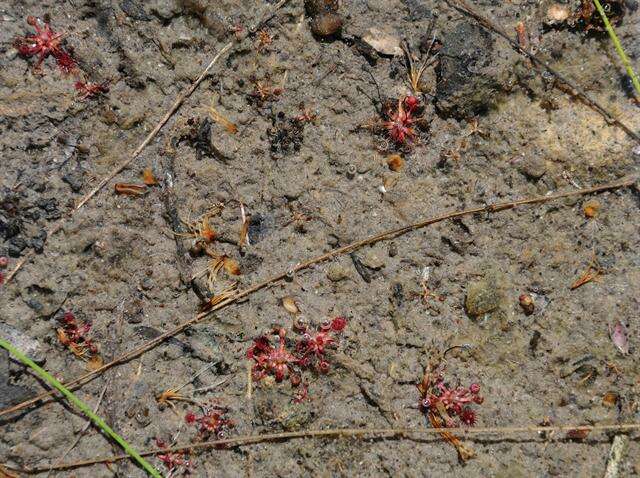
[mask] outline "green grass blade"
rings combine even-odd
[[[631,79],[633,85],[636,92],[636,98],[640,100],[640,82],[634,71],[630,61],[625,52],[618,37],[617,36],[599,0],[593,0],[594,3],[603,21],[607,31],[614,44],[616,50],[625,68],[628,75]]]
[[[50,374],[32,361],[10,343],[0,337],[0,346],[7,350],[25,365],[29,367],[43,380],[53,387],[60,391],[68,401],[72,403],[86,415],[90,419],[108,436],[117,442],[124,450],[129,455],[143,467],[147,473],[155,478],[162,478],[159,472],[144,459],[132,446],[113,430],[82,401]]]

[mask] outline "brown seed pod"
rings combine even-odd
[[[288,296],[283,298],[282,299],[282,304],[285,309],[290,313],[295,315],[299,313],[299,309],[295,301],[292,297]]]
[[[534,312],[535,308],[535,304],[532,297],[528,294],[521,294],[519,297],[519,303],[523,310],[526,315],[530,315]]]
[[[587,218],[592,218],[596,217],[601,207],[599,201],[593,199],[585,202],[583,206],[583,210],[584,214]]]
[[[399,172],[403,167],[405,163],[403,159],[400,155],[396,154],[392,154],[394,155],[390,155],[387,159],[387,164],[390,170],[394,171],[395,172]]]
[[[602,403],[604,406],[613,407],[617,404],[619,399],[619,395],[617,393],[613,392],[608,392],[603,396]]]
[[[341,33],[343,22],[341,16],[335,13],[325,13],[325,14],[317,16],[311,21],[311,30],[314,35],[323,38],[327,38],[337,36]]]

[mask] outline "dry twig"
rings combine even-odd
[[[582,431],[591,432],[620,431],[635,431],[640,430],[640,423],[625,423],[624,424],[596,425],[523,426],[499,427],[420,428],[352,428],[312,430],[241,436],[218,440],[181,445],[163,449],[153,449],[142,452],[141,456],[150,456],[160,453],[170,453],[188,450],[192,452],[196,450],[215,448],[223,450],[238,446],[257,443],[305,438],[350,438],[393,438],[413,440],[423,440],[421,437],[445,433],[456,433],[471,439],[476,435],[497,435],[501,436],[509,434]],[[52,468],[58,470],[75,468],[103,463],[110,463],[131,458],[127,455],[114,455],[116,456],[103,457],[62,464]],[[21,470],[8,468],[23,473],[34,474],[48,470],[48,467],[35,467]]]

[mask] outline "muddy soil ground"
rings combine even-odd
[[[342,34],[327,38],[314,36],[302,1],[290,0],[264,28],[264,35],[246,36],[246,30],[271,3],[261,0],[204,2],[75,0],[66,2],[4,1],[0,7],[0,148],[0,255],[10,256],[10,267],[32,247],[39,253],[0,292],[1,335],[10,336],[56,376],[70,381],[88,367],[59,342],[55,331],[65,310],[92,324],[91,334],[105,362],[195,315],[201,303],[186,277],[207,267],[207,258],[187,253],[194,240],[174,238],[173,205],[182,219],[198,217],[217,203],[226,206],[210,223],[219,234],[214,249],[239,263],[241,276],[220,272],[212,292],[219,293],[236,282],[241,289],[336,246],[445,211],[599,184],[637,172],[640,149],[625,133],[558,88],[507,45],[443,2],[404,0],[341,1]],[[192,403],[159,408],[155,394],[183,383],[208,364],[212,366],[181,391],[185,396],[227,408],[228,436],[331,427],[429,427],[416,387],[426,365],[449,346],[467,344],[447,354],[446,379],[451,385],[479,382],[485,401],[475,407],[478,426],[530,425],[543,423],[604,424],[639,421],[640,379],[637,357],[640,267],[637,194],[629,188],[599,195],[597,215],[584,217],[585,197],[445,222],[355,252],[361,274],[346,254],[252,295],[132,361],[109,370],[77,393],[93,407],[104,392],[98,412],[139,450],[154,447],[156,438],[183,443],[198,439],[197,429],[184,422]],[[418,441],[403,439],[303,439],[206,451],[193,456],[195,476],[602,476],[613,435],[600,433],[578,440],[536,435],[464,439],[478,456],[461,464],[454,448],[436,436]],[[532,48],[635,130],[640,130],[640,114],[607,36],[578,29],[543,27],[549,3],[533,1],[481,1],[473,6],[512,33],[519,20],[526,24]],[[294,319],[281,304],[282,297],[293,297],[310,328],[338,315],[348,318],[325,375],[305,371],[309,399],[296,404],[290,381],[256,381],[249,399],[247,348],[275,326],[290,330]],[[407,40],[417,58],[423,57],[433,18],[440,60],[426,70],[423,81],[426,124],[412,146],[399,149],[384,134],[362,126],[378,121],[379,96],[396,100],[409,94],[403,58],[380,55],[358,40],[373,26]],[[85,426],[85,419],[62,403],[52,402],[1,418],[0,462],[17,467],[45,466],[58,460]],[[72,208],[113,167],[126,159],[219,49],[230,40],[235,45],[131,167],[118,175],[117,182],[139,183],[142,170],[149,167],[162,184],[137,197],[115,194],[111,184],[78,212],[67,226],[43,245],[43,231]],[[47,15],[90,82],[111,81],[109,92],[87,100],[79,99],[74,74],[62,74],[50,56],[34,74],[35,58],[23,59],[12,45],[14,38],[33,32],[25,18]],[[41,392],[44,386],[16,363],[1,355],[2,409]],[[628,2],[619,34],[636,66],[640,55],[638,2]],[[65,462],[120,452],[90,427]],[[57,476],[144,476],[138,468],[127,461],[53,473]],[[619,320],[628,325],[630,353],[623,356],[613,344],[608,329]],[[640,448],[632,435],[620,476],[640,473]],[[595,257],[603,271],[597,280],[570,290]],[[242,225],[241,202],[250,216],[249,243],[240,251],[237,242]],[[209,118],[210,105],[238,126],[235,134]],[[535,312],[526,316],[517,299],[526,292],[535,300]],[[263,100],[255,95],[256,83],[283,91]],[[406,162],[399,171],[390,170],[386,158],[397,152]],[[305,111],[316,119],[296,121]]]

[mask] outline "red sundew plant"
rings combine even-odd
[[[247,357],[254,362],[252,373],[253,379],[258,381],[268,376],[273,376],[276,382],[281,382],[288,377],[293,387],[298,387],[302,381],[301,373],[305,368],[321,373],[327,373],[331,367],[326,355],[328,350],[335,347],[337,343],[335,335],[340,333],[346,326],[346,318],[338,317],[323,324],[315,331],[309,331],[306,326],[297,330],[302,335],[295,342],[291,350],[287,348],[286,336],[287,332],[284,328],[277,329],[278,344],[274,346],[266,335],[257,338],[247,352]],[[307,398],[306,389],[296,395],[296,401],[301,401]]]
[[[82,324],[78,323],[73,313],[67,310],[59,321],[62,326],[56,330],[58,338],[61,344],[65,346],[75,355],[80,358],[87,360],[98,354],[98,348],[87,335],[91,328],[91,324],[86,322]]]
[[[296,351],[299,357],[299,364],[304,367],[312,368],[321,373],[328,373],[330,365],[326,358],[326,353],[327,349],[335,347],[336,341],[334,335],[341,332],[346,326],[346,319],[342,317],[336,317],[332,321],[323,323],[316,332],[310,332],[302,329],[303,335],[296,343]]]
[[[448,384],[444,382],[443,374],[438,374],[433,381],[428,379],[426,374],[422,382],[417,386],[422,396],[420,403],[420,408],[425,414],[435,410],[445,421],[447,427],[457,427],[458,425],[453,417],[457,417],[462,424],[469,426],[473,426],[476,421],[476,416],[475,411],[468,405],[475,404],[482,404],[484,399],[480,394],[480,385],[474,382],[468,387],[459,386],[451,389]]]
[[[38,60],[35,67],[36,71],[40,70],[41,65],[46,58],[50,55],[55,58],[61,70],[68,73],[74,70],[76,66],[76,62],[68,52],[62,47],[63,33],[57,33],[52,30],[49,23],[33,16],[27,16],[27,23],[37,30],[35,34],[20,37],[15,40],[14,44],[20,54],[25,57],[29,57],[38,55]]]
[[[418,98],[414,96],[407,96],[403,99],[398,100],[397,110],[389,105],[383,113],[387,120],[383,123],[388,135],[396,144],[401,146],[415,143],[417,139],[417,133],[415,129],[416,124],[421,118],[416,115],[417,111],[420,107],[420,102]]]
[[[223,439],[226,435],[226,431],[234,425],[231,420],[224,418],[225,409],[209,404],[201,407],[203,411],[202,415],[197,415],[193,412],[188,412],[185,416],[185,422],[190,425],[196,426],[198,430],[199,439],[205,440],[213,436],[218,439]]]
[[[276,347],[272,346],[268,337],[262,336],[254,340],[254,344],[247,350],[247,357],[255,362],[252,371],[254,380],[258,381],[268,375],[273,375],[276,381],[280,382],[285,378],[289,377],[293,382],[300,379],[291,373],[293,367],[299,363],[299,358],[287,350],[285,341],[286,331],[283,327],[278,330],[279,343]]]
[[[167,452],[158,454],[157,457],[164,465],[168,472],[168,476],[174,476],[179,473],[185,475],[189,475],[194,464],[189,458],[188,452],[182,451],[177,452]],[[163,439],[156,438],[155,442],[157,447],[163,449],[169,448],[168,444]]]

